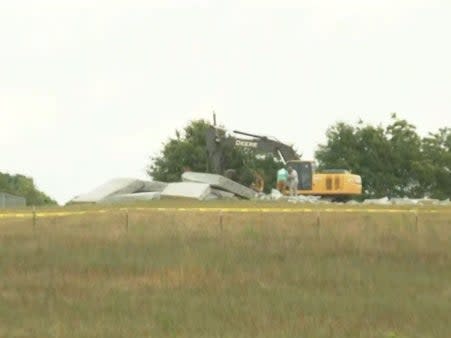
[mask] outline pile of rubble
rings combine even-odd
[[[405,197],[403,198],[392,198],[385,197],[378,199],[367,199],[362,202],[363,204],[384,205],[441,205],[450,205],[450,199],[443,200],[433,199],[427,198],[413,199]]]
[[[185,172],[182,176],[182,182],[167,183],[156,181],[147,181],[128,178],[117,178],[109,181],[89,192],[75,197],[68,203],[119,203],[137,201],[144,201],[160,199],[183,198],[199,200],[232,199],[256,199],[264,201],[286,201],[292,203],[310,203],[314,204],[325,203],[331,203],[327,199],[323,199],[318,196],[284,196],[278,190],[273,189],[270,194],[257,193],[251,189],[220,175],[214,174],[194,172]],[[347,202],[347,204],[392,205],[450,205],[449,199],[442,201],[434,199],[424,198],[420,199],[398,198],[391,198],[385,197],[378,199],[367,199],[362,202],[352,201]]]
[[[113,179],[107,182],[87,193],[79,195],[72,199],[69,203],[116,203],[147,200],[154,200],[164,198],[184,198],[200,200],[227,199],[235,199],[239,198],[252,199],[257,196],[253,190],[220,175],[194,172],[187,172],[182,175],[182,182],[167,183],[156,181],[146,181],[128,178],[119,178]]]
[[[403,198],[391,198],[385,197],[378,199],[366,199],[361,202],[356,201],[352,200],[345,202],[333,202],[326,198],[322,198],[319,196],[305,196],[301,195],[293,197],[289,197],[280,195],[281,197],[274,198],[271,193],[271,197],[264,197],[264,199],[284,199],[291,203],[300,203],[307,204],[305,203],[322,204],[332,203],[336,204],[357,205],[363,204],[364,205],[384,205],[388,206],[392,205],[407,206],[425,206],[429,205],[440,206],[447,206],[451,205],[450,199],[443,200],[433,199],[428,198],[414,199],[405,197]]]

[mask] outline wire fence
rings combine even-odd
[[[51,234],[57,232],[87,234],[94,234],[98,236],[115,236],[130,235],[157,236],[175,234],[202,236],[218,236],[255,233],[270,236],[275,234],[289,237],[298,236],[317,240],[326,237],[342,238],[361,237],[367,238],[376,234],[397,233],[402,236],[419,237],[435,232],[436,236],[449,241],[451,230],[451,214],[448,209],[441,210],[403,210],[382,212],[377,210],[325,209],[247,209],[179,208],[175,209],[165,208],[154,209],[150,208],[116,208],[111,209],[46,211],[34,209],[21,212],[0,214],[0,233],[11,232],[25,233],[29,231],[34,233]]]

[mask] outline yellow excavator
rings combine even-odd
[[[264,136],[252,134],[235,130],[232,132],[236,135],[246,136],[246,138],[231,136],[227,136],[224,130],[223,130],[212,125],[207,131],[206,138],[208,156],[214,172],[223,174],[227,164],[224,161],[223,150],[225,145],[230,145],[236,147],[240,147],[252,150],[260,154],[271,154],[282,161],[287,167],[290,166],[297,171],[299,180],[298,187],[298,195],[314,195],[337,200],[344,200],[362,193],[362,181],[360,176],[345,169],[335,169],[316,171],[314,162],[302,160],[293,148],[275,139]],[[263,190],[263,183],[260,179],[257,184],[260,190]]]

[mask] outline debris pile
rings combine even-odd
[[[274,188],[270,194],[257,193],[251,189],[221,175],[196,172],[185,172],[182,176],[182,182],[167,183],[156,181],[147,181],[129,178],[116,178],[107,182],[87,193],[75,197],[68,203],[120,203],[125,202],[180,198],[192,199],[205,201],[219,199],[252,199],[266,201],[286,201],[290,203],[316,204],[323,203],[331,203],[324,197],[307,195],[289,196],[284,195]],[[385,205],[450,205],[449,199],[442,201],[435,199],[424,198],[420,199],[400,198],[392,198],[385,197],[377,199],[367,199],[361,202],[351,200],[346,204]]]
[[[167,187],[161,192],[161,197],[174,198],[188,198],[200,200],[205,200],[211,193],[211,189],[209,184],[203,183],[181,182],[174,183],[169,183]]]
[[[286,201],[290,203],[327,203],[327,201],[321,200],[320,196],[305,195],[291,196],[284,195],[276,189],[272,189],[271,193],[267,195],[263,194],[258,197],[260,200],[269,201]]]
[[[126,202],[143,201],[156,200],[160,199],[161,192],[137,192],[135,193],[114,195],[100,201],[100,202],[111,203],[119,203]]]
[[[161,191],[162,191],[169,185],[166,183],[155,181],[146,181],[130,178],[116,178],[108,181],[89,192],[74,197],[69,203],[113,203],[126,201],[159,199]]]
[[[207,173],[191,172],[186,172],[182,174],[182,180],[186,182],[201,183],[208,184],[212,187],[218,189],[216,190],[225,191],[231,193],[243,198],[250,199],[256,197],[256,192],[251,189],[244,186],[232,180],[220,175]]]
[[[257,195],[253,190],[220,175],[192,172],[187,172],[182,175],[182,182],[168,183],[156,181],[146,181],[129,178],[115,178],[107,182],[87,193],[79,195],[72,199],[69,203],[118,203],[125,202],[162,199],[183,198],[201,200],[226,199],[235,199],[239,198],[252,199]]]
[[[414,199],[405,197],[403,198],[392,198],[385,197],[378,199],[366,199],[362,202],[363,204],[382,205],[406,205],[404,206],[413,205],[418,205],[422,206],[433,205],[450,205],[449,199],[443,200],[434,199],[426,198]]]

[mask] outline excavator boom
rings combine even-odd
[[[250,138],[238,138],[234,136],[227,136],[224,130],[211,126],[207,131],[206,139],[209,162],[214,172],[222,174],[228,169],[225,162],[224,149],[227,147],[239,147],[248,149],[261,154],[271,154],[282,161],[286,165],[290,166],[297,171],[299,179],[298,188],[298,193],[305,195],[316,195],[332,197],[347,197],[361,194],[362,190],[361,179],[359,175],[352,174],[347,171],[324,172],[320,173],[315,172],[314,166],[312,161],[301,161],[301,157],[292,147],[277,140],[268,137],[240,131],[234,130],[234,134],[246,136]]]

